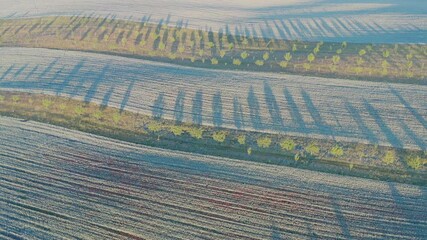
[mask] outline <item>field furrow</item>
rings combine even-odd
[[[213,239],[260,239],[273,238],[296,239],[317,237],[342,239],[357,238],[420,239],[426,238],[427,218],[427,189],[423,187],[346,177],[291,168],[254,163],[249,165],[242,161],[177,152],[141,146],[34,122],[21,122],[15,119],[2,117],[0,121],[0,225],[10,237],[19,236],[37,238],[81,238],[96,237],[100,238],[167,239],[186,239],[190,238]]]

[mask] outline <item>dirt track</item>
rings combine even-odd
[[[427,226],[427,188],[352,178],[282,167],[260,164],[250,164],[235,160],[180,153],[138,146],[33,122],[22,122],[8,118],[0,118],[0,236],[21,236],[48,239],[87,237],[96,238],[132,238],[181,239],[196,238],[219,239],[297,239],[327,238],[342,239],[356,238],[425,239]]]
[[[280,132],[295,135],[372,143],[419,149],[427,149],[427,105],[423,99],[427,99],[427,86],[379,83],[275,74],[221,71],[191,68],[112,56],[95,54],[38,49],[0,48],[0,89],[43,93],[71,97],[164,118],[207,125],[270,132]]]

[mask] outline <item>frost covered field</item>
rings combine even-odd
[[[147,1],[113,0],[100,1],[94,0],[78,0],[74,1],[60,0],[0,0],[0,17],[7,18],[29,17],[51,15],[108,16],[113,18],[130,19],[134,21],[148,21],[156,23],[160,22],[173,25],[178,24],[193,28],[204,28],[234,34],[291,39],[298,39],[314,41],[347,41],[367,43],[399,42],[404,43],[425,43],[427,39],[427,7],[424,0],[326,0],[322,1],[314,0],[243,0],[231,1],[223,0],[217,1],[179,0],[175,1],[165,0]]]
[[[0,64],[0,89],[7,90],[33,92],[70,97],[164,118],[180,121],[213,126],[270,132],[277,132],[302,136],[330,138],[426,150],[427,146],[427,103],[420,100],[427,99],[427,86],[408,84],[393,84],[275,74],[225,71],[193,68],[97,54],[38,49],[2,48]]]
[[[426,239],[427,216],[427,188],[325,174],[291,168],[244,162],[223,158],[218,158],[145,147],[33,122],[27,122],[1,117],[0,122],[0,143],[2,147],[0,166],[0,236],[14,238],[18,236],[46,239],[71,238],[128,239],[200,239],[303,239],[312,237],[321,238],[348,239],[353,238]]]

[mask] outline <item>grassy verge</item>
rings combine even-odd
[[[104,18],[70,17],[47,17],[31,19],[18,19],[0,20],[0,46],[34,47],[97,52],[127,56],[198,67],[221,69],[275,72],[284,72],[293,74],[395,82],[401,82],[425,84],[426,80],[427,46],[410,44],[371,44],[308,42],[267,39],[250,36],[236,36],[212,32],[159,25]]]
[[[158,119],[136,113],[79,101],[66,98],[36,94],[0,91],[0,115],[8,116],[43,122],[117,139],[157,147],[226,157],[272,164],[282,165],[353,176],[415,184],[426,185],[427,181],[426,174],[427,152],[403,149],[396,149],[383,146],[315,139],[300,137],[235,130],[179,123],[174,121]]]

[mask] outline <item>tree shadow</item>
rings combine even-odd
[[[101,103],[100,109],[105,109],[107,107],[112,95],[114,91],[114,87],[112,86],[110,86],[109,90],[105,93]]]
[[[160,92],[153,104],[152,111],[152,116],[156,119],[161,119],[163,115],[164,111],[164,93],[162,92],[161,94]]]
[[[0,82],[1,81],[14,69],[15,65],[16,64],[12,64],[2,75],[0,78]]]
[[[411,104],[407,102],[399,92],[395,89],[390,86],[389,87],[390,89],[393,94],[398,98],[402,105],[404,105],[406,109],[410,111],[411,113],[424,128],[427,129],[427,122],[421,114],[419,114],[417,110],[411,106]]]
[[[329,126],[326,125],[323,120],[319,112],[315,106],[310,96],[305,90],[301,89],[301,93],[307,108],[309,110],[310,116],[311,116],[320,132],[324,134],[331,135],[333,134]]]
[[[395,147],[402,148],[403,144],[402,143],[394,133],[383,120],[377,110],[365,99],[363,99],[364,105],[367,110],[372,117],[385,135],[390,144]]]
[[[278,106],[276,98],[272,90],[270,85],[265,80],[264,83],[264,98],[270,114],[274,128],[278,129],[282,129],[284,128],[284,124],[280,110],[279,106]]]
[[[217,93],[213,95],[212,103],[213,119],[213,123],[215,127],[221,127],[223,122],[222,109],[222,105],[221,92],[218,91]]]
[[[233,100],[233,115],[235,126],[239,129],[243,129],[244,127],[244,122],[242,105],[239,102],[239,100],[237,96],[235,96]]]
[[[300,130],[302,130],[306,128],[304,120],[301,114],[297,105],[294,100],[292,95],[286,86],[283,91],[283,92],[289,108],[290,110],[291,116],[295,125],[297,125]]]
[[[250,112],[250,116],[252,124],[252,126],[256,129],[261,129],[262,127],[262,120],[260,114],[260,107],[258,99],[254,92],[253,87],[251,86],[248,93],[247,100]]]
[[[84,101],[86,102],[90,102],[94,97],[94,96],[97,92],[99,86],[102,81],[104,81],[108,71],[110,67],[110,63],[109,63],[107,64],[106,64],[98,75],[94,80],[89,88],[85,97],[84,96]]]
[[[345,239],[352,239],[352,237],[349,230],[349,227],[346,220],[345,216],[344,216],[340,206],[336,201],[335,197],[331,197],[331,201],[335,214],[336,218],[341,229],[341,231]]]
[[[195,95],[192,102],[192,119],[194,124],[202,125],[202,116],[203,98],[203,92],[200,90],[198,90]]]
[[[345,104],[347,110],[355,122],[358,126],[358,128],[362,131],[363,135],[367,138],[368,141],[375,144],[378,143],[378,139],[377,137],[365,123],[359,112],[350,102],[346,101]]]
[[[58,89],[56,91],[56,95],[60,95],[69,85],[73,78],[77,77],[78,74],[83,67],[86,61],[86,59],[82,59],[77,63],[71,71],[64,79],[62,83],[58,85]]]
[[[15,78],[16,78],[27,68],[29,64],[27,64],[29,63],[25,64],[15,72],[14,77]]]
[[[180,89],[176,98],[174,110],[174,117],[176,122],[178,123],[182,123],[184,116],[184,105],[185,95],[185,91],[181,90]]]

